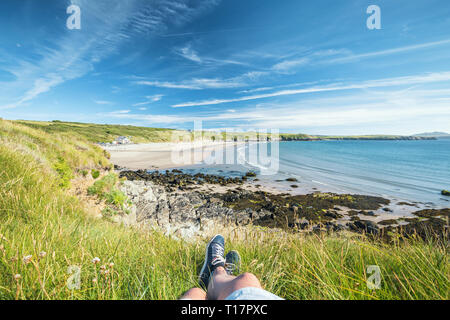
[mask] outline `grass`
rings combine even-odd
[[[195,139],[201,137],[214,141],[229,139],[229,140],[242,141],[267,138],[271,133],[261,133],[253,131],[245,132],[227,132],[228,136],[223,132],[201,131],[203,132],[191,132],[162,128],[139,127],[126,125],[102,124],[97,124],[70,122],[65,122],[56,120],[49,122],[20,120],[16,122],[22,125],[35,129],[41,130],[51,134],[68,134],[75,137],[80,137],[94,143],[105,142],[111,142],[120,136],[124,136],[131,137],[131,142],[136,143],[165,142],[180,141],[185,141],[186,138]],[[294,134],[280,133],[279,136],[282,141],[309,140],[398,140],[404,138],[403,136],[385,135],[344,136],[322,136],[302,134]]]
[[[112,142],[119,136],[131,136],[134,143],[157,142],[167,142],[171,141],[172,133],[177,131],[171,129],[167,129],[143,127],[139,127],[123,125],[96,124],[54,121],[50,122],[32,121],[26,121],[22,120],[16,122],[25,126],[43,131],[50,134],[71,134],[69,135],[80,137],[90,142],[96,143],[101,142]]]
[[[91,186],[87,189],[88,195],[95,195],[101,199],[105,199],[107,203],[119,208],[124,208],[128,200],[125,194],[117,188],[117,184],[119,180],[117,174],[113,173],[109,173],[97,181]]]
[[[198,270],[202,263],[206,239],[193,242],[179,241],[156,232],[143,231],[136,228],[127,228],[104,219],[95,218],[86,213],[78,199],[70,195],[65,187],[61,186],[61,176],[57,164],[63,160],[75,175],[83,176],[83,170],[109,168],[107,155],[80,135],[50,132],[11,121],[0,120],[0,299],[176,299],[185,291],[196,284]],[[309,236],[290,235],[263,229],[249,227],[225,233],[228,249],[237,249],[243,258],[241,270],[251,272],[258,276],[266,289],[287,299],[449,299],[449,264],[446,244],[412,239],[406,242],[387,244],[370,241],[363,236],[352,234]],[[381,270],[381,290],[371,290],[366,286],[368,265],[378,265]],[[115,179],[109,174],[94,182],[95,191],[98,195],[113,189]],[[67,287],[77,276],[80,267],[80,288],[71,290]]]

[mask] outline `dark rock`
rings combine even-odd
[[[356,221],[353,223],[356,228],[361,232],[365,232],[371,234],[378,234],[379,230],[379,228],[377,224],[371,221],[367,220],[358,220],[360,221]]]
[[[450,196],[450,191],[446,190],[442,190],[441,193],[442,195],[446,196]]]
[[[387,227],[389,232],[386,234],[386,238],[389,239],[391,234],[396,234],[403,238],[418,237],[425,240],[432,239],[436,240],[443,244],[443,245],[448,246],[449,238],[449,233],[448,226],[447,222],[442,219],[438,218],[431,218],[424,220],[418,220],[412,221],[406,225],[394,227]]]
[[[397,220],[393,219],[389,219],[387,220],[383,220],[377,223],[380,225],[392,225],[400,223]]]
[[[426,218],[436,217],[439,216],[446,217],[450,217],[450,208],[447,208],[443,209],[426,209],[414,212],[412,213],[415,215],[419,217]]]

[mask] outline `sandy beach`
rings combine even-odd
[[[118,166],[125,167],[132,170],[143,169],[168,169],[192,165],[201,163],[210,157],[213,152],[224,152],[225,148],[233,147],[241,142],[217,142],[207,141],[205,142],[181,143],[155,143],[143,144],[113,145],[103,146],[111,155],[111,162]]]

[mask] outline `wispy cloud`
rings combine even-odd
[[[110,101],[100,100],[94,100],[95,103],[101,105],[110,105],[114,103]]]
[[[135,82],[136,84],[157,87],[161,88],[180,89],[200,90],[205,89],[233,88],[240,87],[244,86],[246,84],[235,78],[231,79],[227,79],[209,78],[199,79],[195,78],[190,80],[179,82],[171,82],[149,81],[144,80]]]
[[[17,79],[2,86],[0,92],[4,100],[6,96],[10,100],[0,108],[5,109],[21,106],[64,82],[81,77],[94,69],[94,65],[117,50],[122,43],[139,34],[156,33],[167,30],[169,25],[181,25],[191,20],[199,14],[217,4],[220,0],[202,0],[193,2],[186,0],[162,0],[155,2],[144,2],[137,0],[113,3],[106,1],[72,0],[71,3],[78,5],[82,8],[83,20],[83,28],[90,32],[82,32],[74,30],[65,30],[61,36],[35,53],[34,57],[39,57],[33,61],[21,60],[15,61],[15,65],[7,68]]]
[[[214,105],[234,102],[238,102],[262,99],[283,96],[322,92],[339,91],[345,90],[360,89],[406,85],[421,84],[426,83],[446,81],[450,81],[450,72],[442,72],[440,73],[433,73],[422,75],[409,76],[365,81],[358,83],[344,85],[340,84],[333,84],[325,86],[320,86],[291,90],[283,90],[265,94],[253,95],[227,99],[215,99],[193,102],[189,102],[172,105],[174,108],[198,106]]]
[[[161,100],[163,96],[164,95],[158,94],[156,95],[146,96],[147,101],[142,102],[133,104],[132,106],[134,107],[138,106],[147,105]]]
[[[135,84],[162,88],[175,89],[201,90],[208,89],[218,89],[237,88],[247,86],[251,83],[268,74],[268,72],[260,71],[251,71],[232,78],[223,79],[219,78],[195,78],[178,82],[163,81],[143,80],[134,81]]]
[[[302,58],[293,60],[288,60],[275,64],[272,68],[272,69],[278,72],[289,72],[294,68],[308,64],[311,60],[308,58]]]
[[[326,98],[321,97],[305,99],[282,104],[261,104],[258,108],[250,107],[239,110],[229,109],[225,111],[207,112],[187,116],[152,114],[107,114],[116,118],[140,121],[145,121],[151,124],[178,125],[200,120],[204,121],[205,128],[209,122],[214,125],[225,122],[228,127],[247,129],[265,128],[294,129],[301,130],[312,127],[345,127],[359,125],[365,125],[369,126],[381,123],[397,122],[406,123],[427,117],[438,118],[445,122],[450,120],[450,111],[449,104],[450,92],[439,90],[420,90],[411,92],[403,90],[394,90],[381,94],[374,92],[365,92],[349,93],[340,97]]]
[[[176,54],[188,60],[199,64],[208,65],[213,65],[217,66],[230,64],[235,65],[239,65],[246,66],[250,65],[248,63],[229,59],[206,56],[200,56],[198,52],[192,48],[192,44],[190,43],[180,48],[177,48],[174,50]]]
[[[119,110],[111,112],[111,114],[127,114],[131,112],[131,110]]]
[[[185,47],[177,49],[176,51],[178,54],[188,60],[200,63],[202,63],[202,59],[198,56],[197,52],[192,49],[190,44]]]
[[[406,52],[411,51],[428,48],[436,46],[446,45],[450,44],[450,38],[445,40],[432,42],[424,43],[416,45],[407,46],[384,50],[377,51],[359,54],[352,54],[328,60],[327,63],[344,63],[366,58],[369,58]]]

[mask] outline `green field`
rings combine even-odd
[[[102,142],[111,142],[120,136],[124,136],[131,137],[131,142],[136,143],[163,142],[171,142],[173,137],[182,136],[186,136],[191,139],[201,136],[211,139],[231,139],[243,141],[243,140],[261,138],[265,139],[270,135],[269,133],[245,132],[229,132],[227,138],[225,132],[220,133],[205,131],[198,133],[170,129],[158,128],[140,127],[123,125],[107,124],[96,124],[54,121],[50,122],[30,121],[21,120],[15,122],[17,123],[52,134],[70,134],[76,137],[81,137],[91,142],[97,143]],[[294,134],[280,133],[279,136],[282,141],[323,140],[393,140],[410,139],[411,137],[387,135],[342,136],[320,136],[304,134]]]
[[[136,128],[127,126],[109,126],[78,124],[25,122],[0,120],[0,299],[176,299],[185,291],[196,284],[198,270],[203,261],[206,239],[191,243],[166,237],[156,232],[147,232],[134,228],[127,228],[104,219],[94,218],[82,204],[82,200],[68,193],[72,179],[82,177],[93,169],[98,169],[106,177],[111,167],[107,153],[91,142],[112,140],[117,135],[129,135],[147,141],[165,141],[167,134],[165,130]],[[239,249],[243,260],[242,271],[252,272],[260,278],[264,288],[287,299],[449,299],[449,268],[447,246],[434,240],[425,241],[416,239],[388,244],[370,240],[357,234],[299,235],[275,233],[268,230],[249,228],[225,234],[228,249]],[[381,289],[371,291],[366,284],[368,277],[367,268],[371,264],[381,268]],[[72,283],[74,268],[69,266],[80,267],[81,287],[69,290],[67,283]],[[102,194],[103,181],[91,189],[93,194]]]

